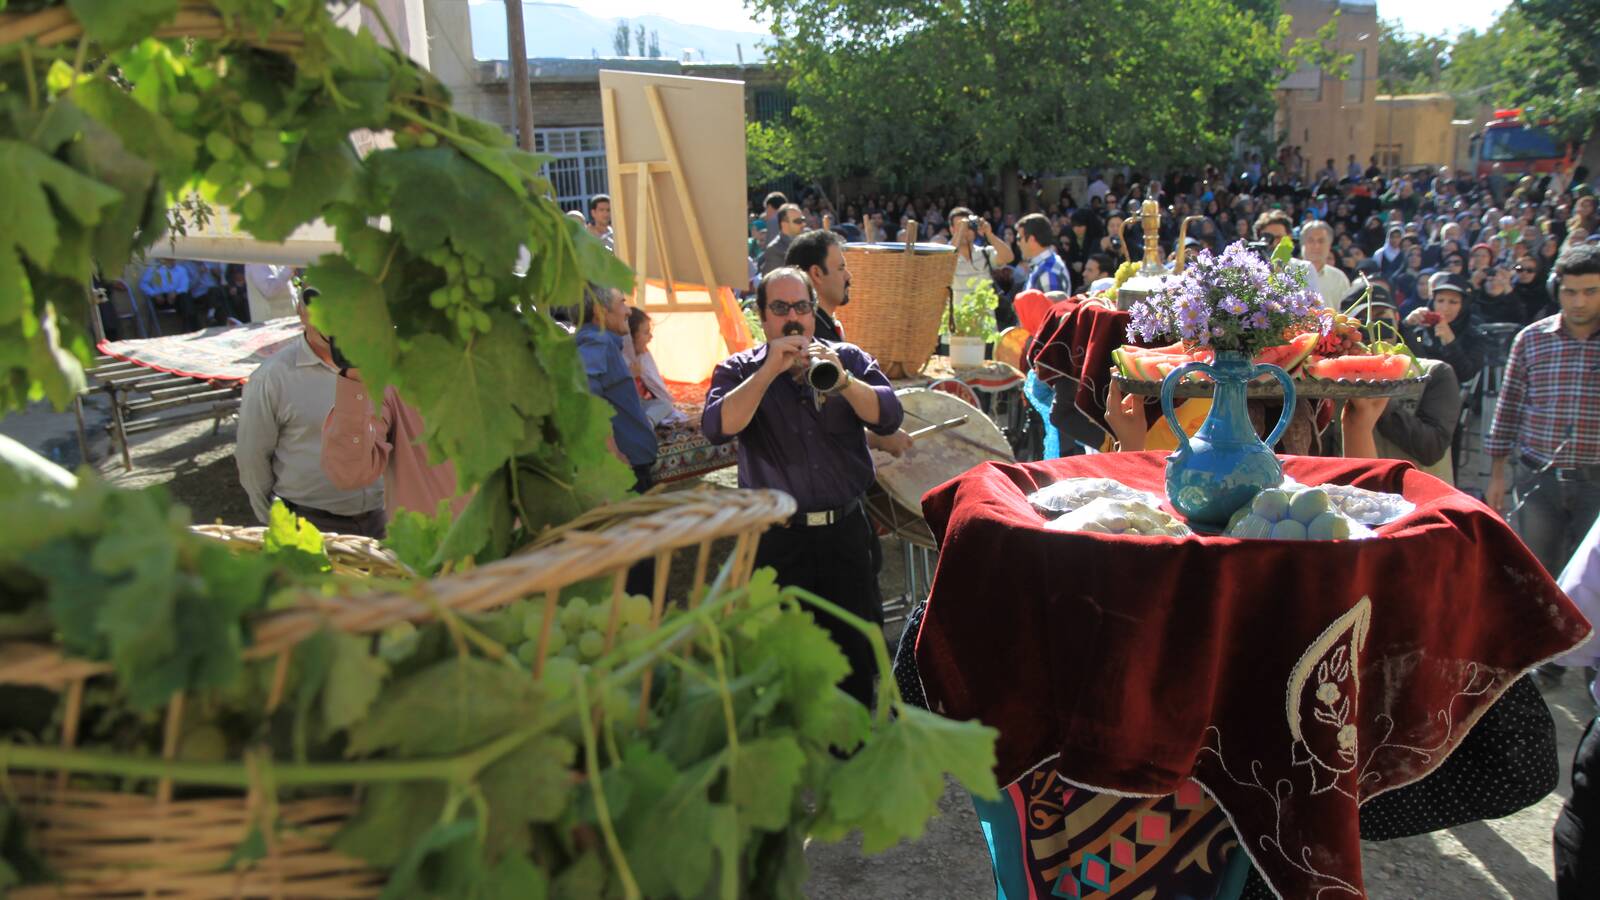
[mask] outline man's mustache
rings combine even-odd
[[[783,336],[795,336],[804,334],[804,328],[802,324],[796,321],[789,321],[784,324],[782,330]]]

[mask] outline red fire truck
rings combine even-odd
[[[1547,174],[1571,170],[1580,152],[1580,145],[1575,142],[1558,140],[1548,121],[1535,124],[1524,121],[1522,109],[1501,109],[1496,111],[1480,132],[1472,136],[1471,151],[1474,174],[1480,178],[1493,175],[1515,180],[1526,174]]]

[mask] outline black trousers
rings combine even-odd
[[[800,587],[881,628],[884,620],[878,582],[878,569],[882,560],[881,545],[863,510],[859,505],[853,513],[830,525],[773,527],[760,537],[754,565],[775,568],[779,585]],[[819,625],[827,630],[851,664],[851,672],[839,685],[850,695],[871,708],[880,676],[870,641],[861,632],[819,609],[813,611]]]
[[[1600,716],[1591,721],[1575,753],[1572,769],[1572,794],[1563,806],[1554,828],[1554,858],[1558,900],[1592,900],[1600,895]]]
[[[380,508],[351,516],[341,515],[295,503],[279,496],[290,511],[305,519],[323,533],[354,535],[380,539],[386,537],[386,509]]]
[[[636,563],[628,569],[625,581],[625,590],[630,594],[636,594],[648,597],[652,595],[656,569],[654,557]],[[643,494],[653,486],[653,463],[631,466],[636,480],[632,490],[637,494]]]

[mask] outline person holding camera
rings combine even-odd
[[[949,215],[952,232],[952,243],[956,250],[957,260],[951,286],[952,300],[957,303],[971,290],[971,281],[976,278],[993,278],[996,269],[1011,264],[1015,258],[1009,246],[997,240],[988,221],[975,215],[967,207],[955,207]],[[975,240],[981,236],[985,242],[980,246]]]
[[[755,296],[766,343],[730,356],[714,369],[702,417],[702,432],[713,445],[738,438],[738,486],[781,490],[796,499],[798,513],[761,536],[754,565],[775,567],[779,583],[808,589],[871,624],[883,624],[877,580],[877,536],[864,511],[863,496],[877,476],[863,428],[884,436],[895,434],[905,415],[890,382],[871,355],[852,344],[815,339],[817,295],[806,272],[786,265],[761,277]],[[870,642],[856,629],[819,610],[816,616],[845,654],[852,668],[840,686],[865,705],[871,704],[878,675]]]
[[[297,312],[305,332],[300,339],[269,357],[251,376],[244,389],[239,410],[235,456],[241,482],[257,520],[269,525],[273,499],[282,500],[286,507],[324,532],[383,538],[386,528],[383,484],[375,477],[360,486],[341,488],[332,482],[322,468],[323,429],[334,404],[338,371],[329,340],[310,323],[310,309],[319,292],[310,287],[301,294]]]

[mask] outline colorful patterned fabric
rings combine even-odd
[[[303,329],[298,317],[291,316],[231,327],[215,327],[188,333],[152,338],[100,343],[96,349],[109,356],[155,370],[217,382],[245,382],[263,361],[299,337]]]
[[[1237,897],[1249,870],[1248,857],[1239,849],[1237,837],[1218,805],[1193,780],[1185,781],[1174,794],[1155,798],[1120,797],[1070,786],[1046,762],[1004,789],[998,801],[973,800],[987,837],[1000,900],[1046,900],[1050,898],[1192,898],[1196,900],[1230,900]]]
[[[665,384],[672,395],[675,408],[688,418],[673,424],[656,425],[658,452],[652,478],[658,484],[695,478],[714,471],[737,464],[737,441],[718,446],[711,444],[700,431],[703,404],[709,381],[692,384],[668,380]]]

